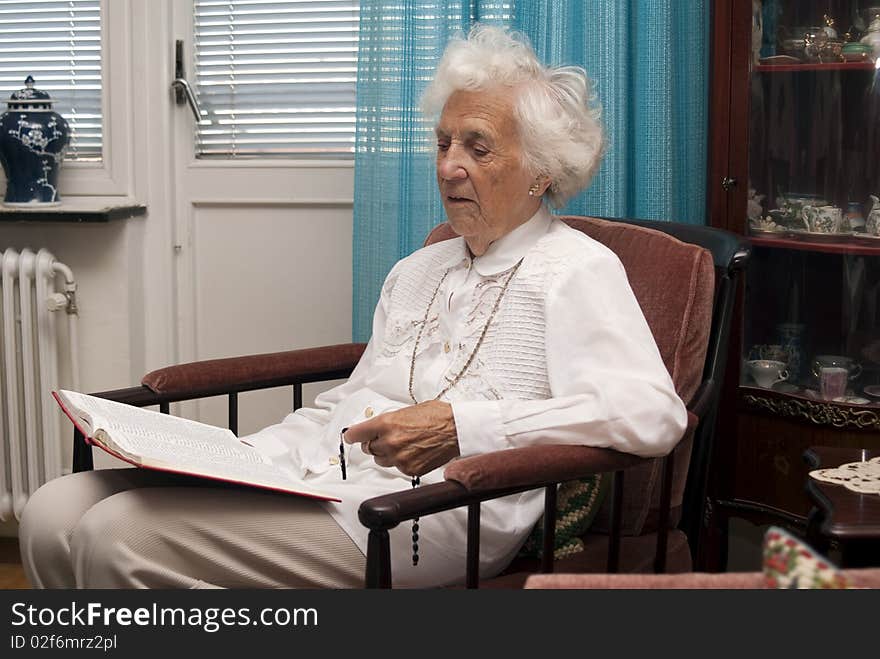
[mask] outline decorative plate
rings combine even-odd
[[[876,398],[880,398],[880,385],[869,385],[864,387],[863,392],[869,396]]]
[[[868,234],[863,232],[852,232],[850,235],[851,237],[861,241],[867,242],[880,247],[880,236]]]
[[[837,397],[833,399],[833,402],[848,403],[846,404],[864,405],[872,403],[869,399],[858,396],[843,396],[841,397]]]
[[[795,57],[787,55],[776,55],[774,56],[765,57],[759,59],[759,63],[763,65],[800,64],[801,60]]]
[[[850,237],[850,233],[841,233],[837,232],[833,233],[823,232],[813,232],[801,229],[791,229],[790,233],[800,239],[818,242],[826,242],[835,243],[843,241]]]
[[[773,229],[757,228],[753,226],[750,228],[750,232],[754,235],[767,236],[782,236],[787,233],[787,229],[783,228]]]

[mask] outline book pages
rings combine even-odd
[[[139,466],[270,488],[326,499],[339,500],[315,491],[294,474],[276,465],[256,449],[240,441],[230,430],[77,392],[62,390],[57,392],[62,406],[76,424],[78,416],[93,442],[110,453]]]

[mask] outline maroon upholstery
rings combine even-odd
[[[585,473],[593,471],[608,472],[629,469],[640,463],[649,463],[653,460],[608,449],[577,445],[538,445],[511,449],[461,458],[450,463],[444,470],[445,479],[458,482],[472,492],[477,492],[516,487],[542,481],[551,482],[562,482],[580,477]],[[699,420],[693,413],[688,412],[688,429],[680,443],[689,442]]]
[[[715,287],[715,274],[711,254],[706,250],[656,230],[597,218],[564,216],[565,222],[612,249],[620,259],[678,393],[686,403],[690,401],[701,382],[708,342]],[[655,530],[660,502],[660,464],[658,460],[641,460],[642,464],[626,470],[623,506],[623,534],[635,536]],[[492,474],[497,474],[485,459],[497,464],[509,460],[505,467],[506,478],[510,478],[509,468],[522,466],[524,478],[531,466],[531,477],[535,478],[540,452],[531,453],[514,450],[487,456],[478,456],[450,463],[445,476],[479,490],[501,485]],[[691,417],[689,431],[676,448],[671,506],[676,509],[680,506],[685,488],[693,431],[697,420]],[[441,224],[432,230],[424,244],[430,244],[453,237],[455,232],[446,224]],[[592,531],[607,532],[610,496],[593,524]],[[619,466],[609,465],[610,470],[626,467],[639,460],[621,456]],[[574,451],[586,447],[554,447],[551,451]]]
[[[525,584],[526,589],[769,589],[761,572],[704,573],[690,572],[679,574],[537,574],[529,576]],[[875,589],[880,588],[880,569],[876,568],[842,569],[842,575],[852,587]]]
[[[444,472],[445,479],[461,483],[470,491],[476,492],[515,487],[544,480],[548,482],[561,482],[581,477],[586,466],[604,472],[627,468],[645,459],[633,455],[586,446],[560,445],[538,445],[500,451],[463,458],[449,463]]]
[[[152,371],[143,377],[141,383],[157,394],[194,398],[222,392],[270,387],[283,384],[293,376],[305,378],[320,376],[339,371],[352,371],[367,345],[362,343],[352,343],[281,352],[201,361],[171,366]]]

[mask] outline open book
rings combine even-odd
[[[277,466],[255,449],[239,440],[231,430],[128,405],[73,391],[59,390],[52,394],[65,413],[90,444],[97,446],[113,456],[139,467],[195,476],[290,493],[326,500],[339,501],[338,497],[319,492],[291,473]]]

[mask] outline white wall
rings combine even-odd
[[[170,100],[174,32],[172,0],[105,0],[110,22],[105,54],[105,121],[108,126],[109,161],[99,169],[62,164],[61,195],[64,203],[98,207],[133,202],[147,205],[147,216],[98,224],[0,223],[0,247],[46,247],[73,269],[78,283],[80,384],[85,392],[135,385],[146,371],[181,360],[273,351],[351,340],[351,262],[353,169],[349,163],[315,169],[304,163],[275,164],[272,176],[282,177],[285,189],[281,198],[230,199],[222,175],[215,176],[215,190],[200,188],[198,203],[187,204],[175,148],[174,127],[178,110]],[[276,392],[255,404],[251,395],[242,403],[242,433],[278,420],[290,404],[290,392]],[[222,423],[224,416],[214,404],[190,412],[210,422]],[[238,179],[264,180],[268,174],[258,168],[235,173]],[[60,440],[69,466],[69,437],[67,433]],[[307,389],[306,403],[320,386]],[[187,208],[188,217],[180,218],[180,208]]]

